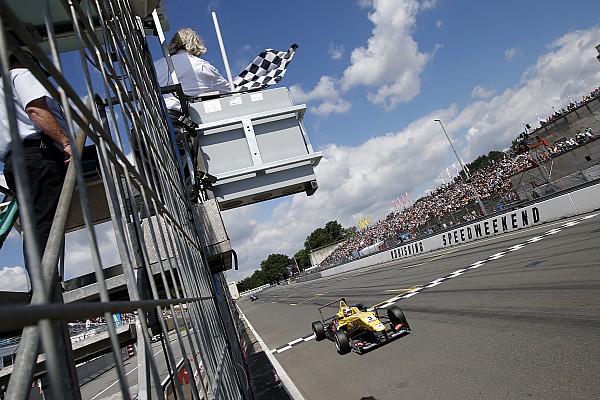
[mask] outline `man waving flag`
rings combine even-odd
[[[292,59],[298,46],[294,42],[286,52],[267,49],[259,54],[249,66],[244,69],[233,81],[234,90],[238,92],[253,89],[257,89],[276,84],[282,79],[286,71],[287,66]]]

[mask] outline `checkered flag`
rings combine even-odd
[[[266,87],[278,83],[284,76],[288,64],[292,59],[298,46],[296,43],[292,44],[287,52],[267,49],[259,54],[249,66],[244,69],[233,81],[235,92]]]

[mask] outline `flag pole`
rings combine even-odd
[[[480,207],[481,211],[483,215],[487,215],[487,210],[486,210],[482,201],[475,187],[472,182],[471,177],[469,173],[465,168],[464,164],[460,158],[455,148],[440,119],[435,119],[433,120],[439,123],[448,141],[465,175],[466,179],[470,186],[473,192]]]
[[[212,12],[212,16],[214,25],[218,40],[222,56],[226,71],[230,88],[233,93],[234,90],[233,81],[228,61],[224,46],[216,14],[216,12]]]
[[[164,34],[156,8],[152,13],[153,18],[162,51],[164,56],[167,63],[168,70],[172,81],[175,85],[179,83],[174,67],[171,57],[169,53]]]

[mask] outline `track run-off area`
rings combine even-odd
[[[259,301],[240,299],[237,303],[285,376],[285,380],[307,400],[339,398],[351,400],[380,400],[404,398],[427,399],[597,399],[600,392],[600,214],[596,212],[545,224],[499,236],[312,281],[269,288],[258,293]],[[352,353],[340,357],[331,341],[316,342],[311,336],[311,323],[321,317],[316,307],[344,296],[349,303],[363,303],[369,307],[388,307],[393,304],[404,311],[412,330],[411,334],[363,355]]]

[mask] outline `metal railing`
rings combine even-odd
[[[537,199],[548,196],[583,185],[596,180],[600,179],[600,163],[587,168],[573,173],[533,187],[530,182],[519,182],[516,189],[519,196],[524,199]]]
[[[118,313],[135,312],[138,349],[137,398],[165,398],[157,359],[152,353],[151,336],[169,331],[164,315],[185,309],[181,323],[175,318],[174,341],[163,340],[169,377],[177,376],[180,359],[175,356],[175,345],[184,356],[182,366],[189,376],[204,376],[200,385],[190,385],[193,399],[249,399],[249,391],[231,312],[230,300],[219,275],[212,275],[208,269],[186,189],[181,159],[156,79],[145,35],[145,28],[152,23],[152,17],[136,15],[126,0],[100,0],[88,2],[58,0],[36,3],[28,13],[20,13],[15,1],[0,1],[0,61],[13,144],[12,151],[21,226],[27,239],[34,228],[22,147],[16,134],[16,117],[10,88],[8,56],[9,51],[29,70],[62,105],[70,132],[66,132],[71,142],[76,143],[47,246],[43,250],[32,240],[25,240],[29,275],[34,289],[31,303],[0,306],[1,334],[22,330],[19,349],[8,380],[5,396],[11,399],[28,399],[33,379],[40,377],[47,383],[46,399],[81,399],[82,395],[75,368],[76,361],[66,324],[101,315],[108,322]],[[80,224],[69,229],[87,235],[95,279],[94,286],[78,298],[77,288],[70,297],[76,300],[64,304],[57,269],[60,260],[68,274],[70,266],[63,250],[65,228],[73,217],[71,199],[79,198]],[[122,270],[121,283],[109,287],[102,266],[99,242],[95,229],[99,202],[108,210]],[[114,325],[107,323],[109,344],[103,351],[113,353],[122,399],[131,398],[121,355],[122,343]],[[95,175],[106,197],[99,201],[87,192]],[[87,161],[81,158],[86,140],[94,148],[95,157]],[[31,52],[56,83],[52,82],[41,68],[22,51],[23,47]],[[177,379],[172,379],[177,399],[184,399],[182,386]],[[84,174],[85,163],[94,163],[97,174]],[[39,348],[45,359],[42,368],[38,364]]]

